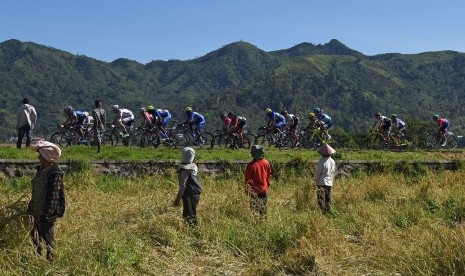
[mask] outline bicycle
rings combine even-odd
[[[218,130],[216,134],[211,141],[211,149],[214,149],[215,147],[222,148],[240,149],[241,148],[246,149],[250,149],[252,141],[255,141],[255,135],[251,134],[244,133],[241,135],[238,133],[227,130]]]
[[[121,143],[125,146],[131,146],[138,145],[140,140],[140,136],[142,132],[139,130],[135,132],[133,127],[131,125],[128,129],[128,135],[124,135],[123,131],[122,131],[120,126],[110,124],[106,126],[109,126],[111,130],[107,137],[106,138],[112,146],[118,146],[120,139]]]
[[[192,145],[202,147],[200,148],[207,147],[211,147],[211,142],[213,139],[213,134],[209,132],[205,131],[201,132],[197,129],[195,131],[191,131],[191,128],[186,124],[177,124],[177,127],[172,131],[177,138],[181,138],[183,142],[187,143],[181,146],[187,146]]]
[[[428,132],[425,137],[425,145],[426,149],[439,149],[437,148],[455,149],[457,146],[457,139],[454,134],[453,132],[447,131],[445,135],[445,144],[444,146],[440,145],[442,144],[441,137],[438,132],[437,130],[433,130],[429,132]]]
[[[150,145],[156,148],[162,143],[166,146],[174,148],[177,148],[180,143],[180,138],[182,139],[183,136],[177,136],[174,131],[175,127],[172,123],[171,126],[165,129],[166,137],[165,139],[161,131],[161,126],[159,125],[150,127],[140,128],[143,132],[141,136],[140,145],[141,147],[145,147]],[[186,144],[184,140],[181,140],[183,145]]]
[[[368,147],[381,150],[385,150],[389,149],[394,150],[400,150],[408,148],[411,144],[401,133],[397,133],[389,132],[389,140],[387,140],[384,133],[377,129],[373,129],[375,130],[371,130],[368,139]]]
[[[65,147],[71,146],[78,143],[79,139],[79,135],[77,135],[76,130],[76,126],[63,126],[59,125],[58,127],[58,131],[51,135],[50,140],[50,142],[54,143],[60,146],[60,147],[67,146]]]
[[[265,146],[276,146],[277,148],[286,150],[294,147],[295,143],[294,138],[293,140],[292,134],[283,132],[282,130],[273,127],[261,126],[255,140],[254,144]]]
[[[328,143],[334,144],[334,140],[332,140],[328,133],[326,129],[322,131],[319,126],[315,126],[311,128],[303,131],[302,130],[300,135],[301,139],[300,141],[300,145],[306,149],[316,149],[322,145],[323,144],[330,144]]]

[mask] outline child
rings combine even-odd
[[[331,146],[325,144],[320,147],[318,151],[322,156],[322,157],[316,165],[315,174],[315,182],[317,190],[317,198],[318,204],[323,212],[324,213],[330,213],[330,200],[331,188],[333,184],[334,175],[336,168],[335,161],[330,156],[336,152]]]
[[[258,214],[262,217],[265,217],[267,212],[267,195],[268,189],[270,185],[270,180],[272,172],[271,167],[269,163],[264,157],[264,151],[262,146],[258,145],[254,145],[251,149],[251,153],[253,160],[249,163],[247,165],[245,173],[245,177],[246,191],[250,198],[250,208],[254,214]]]
[[[198,178],[198,169],[197,164],[193,163],[195,156],[195,150],[189,147],[182,148],[182,164],[179,170],[179,189],[176,198],[174,202],[174,206],[179,206],[181,198],[183,202],[183,217],[186,223],[191,226],[197,226],[197,214],[196,209],[200,199],[201,189],[201,185]]]

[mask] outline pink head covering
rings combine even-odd
[[[319,152],[320,154],[325,156],[334,154],[336,152],[334,148],[333,148],[327,144],[322,145],[318,150],[318,154]]]
[[[33,145],[32,148],[36,151],[45,159],[50,162],[53,162],[57,160],[61,155],[61,151],[59,147],[55,144],[47,141],[42,140],[37,142],[37,144]]]

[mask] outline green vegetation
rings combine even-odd
[[[202,174],[204,190],[199,207],[200,226],[198,230],[186,228],[181,218],[181,209],[171,207],[177,188],[175,172],[170,170],[157,177],[122,178],[95,174],[91,171],[82,168],[65,176],[68,202],[67,214],[57,224],[57,257],[53,266],[35,255],[28,237],[30,226],[24,212],[28,198],[30,178],[0,179],[0,275],[15,275],[71,274],[76,275],[177,275],[182,274],[233,275],[389,275],[397,273],[404,275],[463,275],[465,271],[465,232],[463,226],[465,215],[465,188],[462,184],[465,174],[464,169],[453,172],[431,172],[419,170],[414,179],[409,171],[393,173],[388,170],[368,176],[363,174],[336,180],[332,195],[333,213],[325,216],[320,213],[316,204],[311,172],[305,169],[296,174],[287,168],[282,171],[279,179],[273,179],[269,197],[269,214],[266,220],[255,219],[249,212],[247,199],[242,188],[243,175],[239,174],[214,179]]]
[[[63,121],[62,110],[64,106],[72,105],[78,110],[90,111],[93,106],[93,99],[102,98],[105,109],[114,103],[134,111],[143,106],[151,104],[171,110],[175,119],[184,120],[183,109],[187,106],[192,106],[207,117],[207,128],[214,130],[219,122],[218,115],[220,111],[232,110],[248,118],[249,129],[254,133],[264,122],[263,110],[268,107],[278,111],[285,108],[301,117],[307,123],[306,113],[315,106],[320,106],[334,119],[334,126],[346,132],[365,132],[373,122],[373,112],[387,114],[395,113],[405,120],[409,119],[407,129],[412,133],[417,133],[411,126],[421,121],[432,127],[431,114],[437,113],[450,119],[452,129],[458,134],[463,134],[464,107],[465,67],[465,54],[450,51],[432,52],[413,55],[389,54],[366,56],[335,40],[323,45],[303,43],[288,49],[266,52],[246,42],[240,41],[229,44],[204,56],[191,60],[153,61],[144,65],[127,59],[121,58],[109,63],[28,42],[9,40],[0,44],[0,134],[0,140],[6,140],[15,135],[15,112],[23,97],[29,97],[38,112],[39,122],[34,132],[36,136],[49,137],[56,129],[56,125]]]
[[[173,149],[162,147],[156,149],[152,148],[124,147],[118,147],[104,146],[101,153],[97,154],[95,147],[78,146],[62,147],[62,159],[69,160],[176,160],[180,160],[180,149]],[[340,148],[335,155],[335,160],[357,160],[390,161],[417,160],[420,161],[439,160],[462,159],[465,157],[463,150],[456,150],[450,151],[446,150],[430,151],[416,150],[402,151],[351,150]],[[274,148],[266,149],[269,160],[284,163],[299,161],[317,161],[320,157],[316,151],[302,149],[288,150],[281,150]],[[197,154],[196,159],[202,161],[212,161],[251,160],[250,152],[246,150],[240,150],[218,149],[213,150],[207,149],[196,149]],[[0,159],[37,159],[37,153],[27,149],[17,150],[14,145],[8,146],[0,146]]]

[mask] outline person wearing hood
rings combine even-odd
[[[201,191],[201,184],[199,180],[198,169],[197,165],[194,163],[195,153],[194,149],[190,147],[186,147],[182,149],[182,162],[181,166],[179,170],[179,187],[177,195],[174,202],[174,206],[179,206],[181,198],[183,202],[183,217],[186,223],[192,226],[198,226],[197,216],[197,212],[196,210],[199,203]]]
[[[29,147],[31,143],[31,131],[34,127],[37,121],[37,114],[35,108],[29,104],[29,98],[23,98],[22,105],[18,108],[17,115],[17,119],[16,128],[18,132],[17,148],[20,149],[23,141],[24,135],[26,135],[26,147]]]
[[[270,180],[272,173],[272,169],[268,161],[264,157],[264,148],[260,145],[253,145],[250,152],[253,160],[247,164],[245,174],[246,193],[247,193],[250,199],[250,206],[252,213],[257,214],[261,217],[266,217],[267,209],[267,197],[268,189],[270,185]]]
[[[33,223],[33,227],[31,231],[31,237],[38,255],[42,255],[43,251],[42,241],[45,241],[48,261],[52,262],[54,258],[55,232],[54,227],[56,219],[62,217],[65,211],[65,197],[63,181],[63,173],[56,162],[61,157],[61,150],[57,145],[46,141],[40,141],[31,148],[39,153],[38,158],[41,165],[37,167],[37,171],[32,180],[32,195],[28,207],[27,213],[31,216]]]
[[[331,190],[333,183],[336,167],[335,161],[330,156],[336,152],[332,147],[327,144],[323,144],[318,150],[318,152],[322,157],[316,165],[315,172],[315,181],[317,193],[317,201],[320,208],[324,213],[328,213],[331,211],[330,206],[330,202]]]

